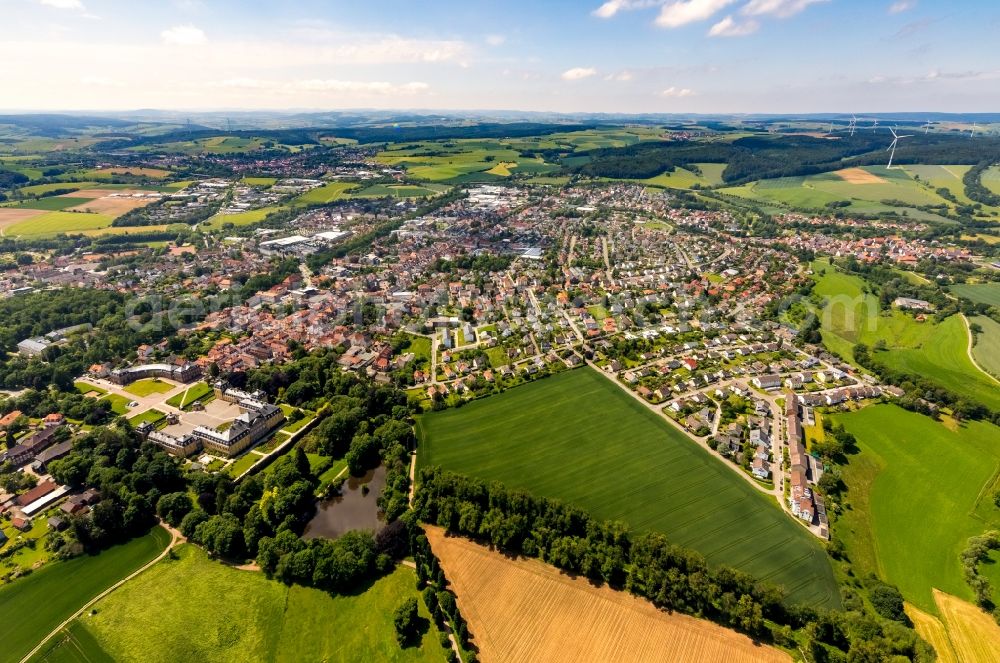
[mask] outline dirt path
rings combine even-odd
[[[159,524],[171,534],[171,540],[166,548],[156,557],[132,573],[106,589],[93,598],[72,615],[60,624],[40,641],[19,663],[25,663],[35,655],[46,644],[61,631],[97,602],[121,586],[139,575],[166,557],[175,546],[185,540],[178,531],[164,523]]]

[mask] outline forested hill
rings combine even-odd
[[[653,177],[676,167],[696,163],[727,163],[722,176],[727,184],[736,184],[761,179],[815,174],[847,167],[883,164],[887,159],[886,149],[891,141],[889,130],[877,131],[859,131],[853,136],[845,135],[834,138],[821,138],[803,135],[757,135],[740,138],[730,143],[683,141],[645,142],[626,147],[594,150],[588,153],[589,161],[571,168],[573,172],[595,177],[630,178],[639,179]],[[901,164],[970,164],[1000,161],[1000,138],[982,137],[971,139],[966,135],[917,134],[900,142],[893,162]]]

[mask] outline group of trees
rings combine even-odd
[[[439,561],[433,552],[426,536],[412,519],[409,530],[410,546],[416,566],[417,580],[417,588],[421,590],[421,597],[435,622],[443,633],[450,627],[455,636],[460,648],[469,653],[466,658],[466,663],[475,663],[476,657],[474,653],[469,651],[471,647],[470,641],[472,637],[468,629],[468,625],[458,608],[455,594],[448,587],[448,583]],[[449,643],[441,642],[449,652],[449,660],[454,660],[454,654]]]
[[[696,615],[739,629],[751,635],[791,645],[792,630],[799,630],[799,641],[827,661],[832,649],[859,661],[878,660],[898,655],[929,661],[934,654],[913,632],[897,622],[884,622],[864,611],[828,612],[786,605],[783,591],[727,567],[710,567],[700,554],[672,544],[658,532],[632,536],[623,524],[596,521],[578,508],[506,488],[498,483],[488,483],[432,468],[424,471],[414,507],[420,520],[440,525],[453,532],[485,541],[503,551],[537,557],[560,568],[649,599],[660,608]]]
[[[980,162],[967,171],[963,177],[963,181],[965,194],[969,199],[988,206],[1000,207],[1000,196],[982,185],[982,174],[994,164],[1000,156],[995,153],[993,160],[985,160]]]
[[[981,563],[987,562],[991,551],[1000,549],[1000,531],[990,530],[981,535],[969,538],[966,546],[961,555],[964,577],[966,582],[977,596],[977,604],[984,609],[992,612],[995,619],[1000,623],[1000,609],[995,606],[992,597],[992,587],[988,578],[980,573],[979,567]]]
[[[101,500],[87,515],[71,517],[70,530],[77,542],[86,550],[97,550],[145,532],[154,524],[155,506],[161,495],[183,490],[185,483],[176,460],[151,443],[145,443],[129,426],[99,427],[77,439],[70,454],[49,464],[49,472],[56,481],[74,488],[91,487],[100,492]]]

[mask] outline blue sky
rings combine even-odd
[[[146,108],[211,109],[340,109],[344,108],[477,109],[607,112],[781,112],[1000,111],[1000,1],[983,0],[543,0],[405,2],[400,0],[263,2],[252,0],[0,0],[0,61],[17,64],[0,68],[0,108],[102,110]]]

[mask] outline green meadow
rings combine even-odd
[[[830,415],[834,423],[841,424],[857,437],[860,454],[851,456],[842,476],[849,487],[846,510],[834,521],[834,536],[842,538],[857,572],[875,572],[899,587],[905,598],[927,612],[938,613],[931,594],[932,587],[971,601],[974,597],[963,579],[960,556],[968,538],[1000,525],[1000,509],[993,505],[991,493],[1000,471],[1000,428],[983,422],[967,422],[958,427],[950,419],[946,424],[892,405],[877,405],[847,414]]]
[[[347,182],[332,182],[311,190],[294,199],[291,204],[309,205],[307,204],[326,204],[344,198],[346,193],[350,190],[356,188],[358,184]]]
[[[695,165],[701,173],[677,166],[673,171],[664,173],[658,176],[640,181],[642,183],[652,186],[681,189],[689,189],[696,184],[704,188],[722,185],[722,173],[727,164],[700,163]]]
[[[962,316],[954,315],[939,323],[930,318],[920,323],[912,315],[895,309],[885,312],[881,311],[877,297],[869,292],[863,292],[866,283],[859,277],[839,271],[824,259],[811,265],[817,280],[814,292],[825,298],[826,303],[820,314],[824,346],[853,363],[853,345],[863,343],[871,347],[881,340],[887,349],[874,352],[874,358],[890,367],[924,377],[959,395],[981,403],[991,408],[1000,410],[1000,386],[988,375],[977,368],[968,355],[969,336]]]
[[[416,596],[414,571],[402,566],[355,594],[335,597],[316,589],[285,585],[256,572],[238,570],[208,558],[202,550],[189,544],[178,547],[176,559],[166,558],[96,604],[96,614],[79,618],[71,627],[78,637],[81,629],[111,660],[150,663],[181,661],[224,662],[289,661],[445,661],[445,653],[435,627],[431,625],[419,645],[402,649],[396,642],[391,613],[407,597]],[[419,614],[429,621],[429,615],[421,601]],[[52,647],[49,655],[56,655],[61,646]]]
[[[169,544],[169,533],[157,526],[149,534],[91,556],[84,555],[65,561],[48,564],[30,575],[0,589],[0,622],[3,626],[3,657],[8,660],[18,661],[63,621],[105,589],[156,557]]]
[[[90,203],[92,199],[67,196],[51,196],[32,200],[27,200],[12,206],[18,208],[57,211],[83,204]]]
[[[423,415],[416,424],[420,440],[418,462],[423,466],[438,466],[577,505],[601,519],[625,521],[634,531],[661,531],[675,543],[701,552],[711,564],[732,566],[785,588],[792,602],[828,607],[839,607],[839,593],[828,558],[818,540],[732,470],[595,370],[587,368],[566,372],[454,409]]]
[[[949,290],[956,295],[970,300],[976,303],[982,303],[987,305],[1000,307],[1000,282],[988,282],[990,283],[970,284],[957,284],[949,287]]]
[[[977,364],[993,376],[1000,378],[1000,324],[987,316],[977,316],[970,319],[970,323],[976,323],[984,330],[977,335],[977,339],[972,351]],[[996,387],[1000,390],[1000,384]]]
[[[419,185],[413,184],[379,184],[371,185],[350,194],[352,198],[378,198],[382,197],[407,198],[429,197],[445,192],[450,188],[445,185],[428,183]]]

